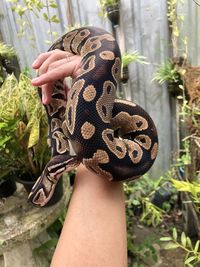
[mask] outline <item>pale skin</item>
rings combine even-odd
[[[55,251],[50,267],[127,267],[126,219],[125,218],[125,204],[122,183],[107,182],[106,178],[100,177],[91,172],[81,164],[78,168],[71,198],[62,232]],[[38,71],[39,77],[32,80],[32,85],[42,87],[42,100],[44,104],[50,104],[53,84],[57,79],[61,79],[70,76],[74,79],[80,72],[81,57],[80,56],[57,50],[44,53],[39,56],[33,64],[32,67]],[[70,90],[67,85],[65,90]]]

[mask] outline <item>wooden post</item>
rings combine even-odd
[[[69,28],[74,26],[75,22],[74,16],[72,3],[71,0],[66,0],[67,6],[66,14],[68,23],[68,26]]]

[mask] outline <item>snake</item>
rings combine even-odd
[[[45,206],[53,195],[57,183],[60,177],[65,173],[77,168],[82,163],[88,169],[100,177],[114,182],[123,181],[129,181],[138,178],[147,172],[153,164],[156,158],[158,150],[158,137],[157,130],[153,121],[149,114],[140,106],[134,102],[116,97],[116,90],[120,83],[121,71],[121,53],[117,42],[113,35],[103,29],[91,26],[92,27],[82,27],[69,31],[54,42],[48,51],[57,49],[81,56],[81,61],[80,74],[72,80],[71,88],[67,96],[64,86],[64,79],[57,80],[54,85],[51,102],[45,106],[48,119],[48,133],[47,142],[51,151],[51,157],[40,176],[35,183],[28,197],[29,201],[36,205]]]

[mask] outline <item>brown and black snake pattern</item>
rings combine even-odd
[[[152,165],[157,155],[158,147],[158,140],[156,128],[151,118],[141,107],[134,103],[124,100],[116,99],[115,93],[120,78],[121,64],[121,60],[119,48],[115,40],[112,35],[101,29],[93,27],[84,27],[72,31],[66,34],[53,44],[49,50],[58,49],[70,52],[74,54],[78,54],[82,57],[81,74],[74,80],[67,100],[62,80],[58,80],[55,84],[51,103],[45,107],[47,112],[49,125],[49,132],[48,143],[51,148],[51,153],[52,157],[46,166],[42,174],[38,179],[33,188],[29,196],[29,200],[36,205],[44,206],[50,199],[60,176],[64,173],[78,166],[81,162],[89,169],[100,176],[106,177],[109,181],[118,181],[135,179],[147,172]],[[72,148],[76,155],[71,155]]]

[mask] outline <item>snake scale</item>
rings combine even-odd
[[[117,86],[120,80],[121,66],[121,57],[119,48],[117,43],[112,35],[104,30],[94,27],[84,27],[70,31],[64,35],[53,44],[49,50],[58,49],[82,56],[80,75],[74,79],[68,96],[67,98],[62,79],[55,82],[51,103],[45,106],[48,118],[49,128],[48,143],[51,149],[51,158],[33,187],[28,200],[37,205],[44,206],[51,198],[54,192],[55,187],[62,174],[76,168],[81,162],[89,169],[98,175],[106,178],[110,181],[124,181],[138,178],[149,170],[153,163],[157,155],[158,147],[158,138],[156,128],[150,116],[138,105],[127,100],[117,99],[115,95]]]

